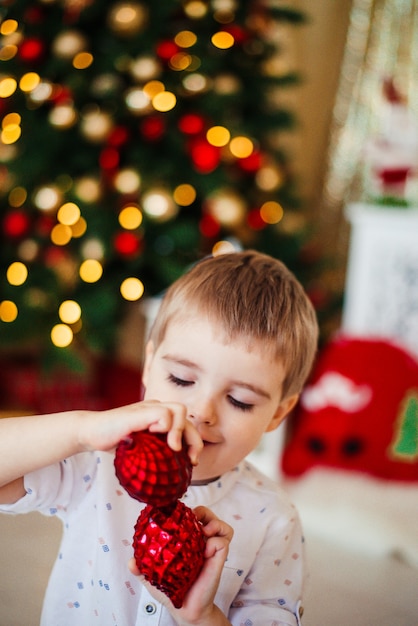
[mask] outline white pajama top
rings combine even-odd
[[[40,626],[175,626],[175,622],[164,607],[154,600],[137,578],[128,571],[127,563],[133,555],[132,542],[135,522],[144,505],[131,498],[120,485],[114,470],[112,453],[80,453],[62,462],[28,474],[25,478],[26,495],[13,505],[0,505],[0,511],[8,513],[24,513],[36,510],[46,515],[59,517],[63,524],[63,538],[46,593]],[[235,529],[215,601],[234,626],[298,626],[303,582],[303,538],[297,513],[287,496],[277,484],[262,474],[245,460],[236,468],[210,484],[202,486],[190,486],[183,500],[190,508],[203,504]]]

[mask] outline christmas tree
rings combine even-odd
[[[299,11],[254,0],[167,0],[160,2],[89,0],[8,0],[1,9],[0,96],[1,137],[0,144],[0,340],[2,347],[18,345],[35,338],[41,354],[67,358],[78,345],[109,353],[129,302],[161,292],[192,263],[210,253],[225,250],[229,246],[254,247],[284,260],[303,281],[302,247],[308,231],[286,153],[280,147],[280,134],[294,128],[295,116],[280,103],[280,93],[299,80],[286,58],[285,37],[279,33],[304,21]]]

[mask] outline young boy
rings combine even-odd
[[[54,415],[0,419],[0,511],[18,514],[34,510],[61,518],[64,526],[62,545],[46,594],[42,619],[43,626],[141,625],[178,626],[294,626],[300,623],[303,564],[303,541],[297,513],[281,489],[244,459],[258,444],[264,432],[275,430],[294,406],[312,364],[317,345],[317,325],[313,308],[299,283],[280,261],[253,251],[218,256],[201,261],[170,287],[164,298],[147,344],[143,375],[145,394],[143,402],[104,412],[72,411]],[[141,579],[131,558],[133,528],[143,505],[121,489],[113,467],[113,451],[118,442],[132,432],[149,428],[153,432],[167,432],[169,446],[179,450],[183,436],[189,447],[189,455],[194,465],[192,483],[183,499],[199,517],[207,538],[204,567],[181,608],[176,610],[166,597]]]

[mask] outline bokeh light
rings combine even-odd
[[[120,291],[124,299],[130,301],[134,301],[139,300],[142,296],[144,292],[144,286],[142,282],[138,278],[134,277],[129,277],[122,282],[120,287]]]
[[[101,264],[98,260],[94,259],[86,259],[81,265],[79,271],[80,278],[85,282],[90,283],[94,283],[98,281],[102,276],[103,272],[103,268]]]
[[[6,272],[6,276],[9,283],[14,286],[19,286],[23,284],[26,280],[28,275],[28,270],[25,264],[21,262],[13,262],[8,268]]]
[[[192,185],[188,184],[181,184],[176,187],[173,194],[173,197],[176,203],[181,206],[189,206],[195,201],[196,197],[196,190]]]
[[[57,347],[64,348],[68,346],[72,343],[73,339],[73,331],[68,325],[64,324],[57,324],[52,328],[51,333],[51,340],[53,344]]]
[[[213,45],[220,49],[226,49],[231,48],[234,44],[234,37],[229,32],[223,31],[219,31],[212,36],[211,40]]]
[[[0,303],[0,320],[9,323],[15,321],[18,315],[18,309],[17,305],[13,302],[9,300],[5,300]]]
[[[81,315],[81,307],[76,301],[72,300],[66,300],[60,304],[58,313],[60,318],[64,323],[69,324],[75,324],[80,319]]]
[[[137,228],[141,225],[142,221],[142,214],[138,207],[134,205],[130,205],[123,208],[120,213],[118,218],[120,225],[124,228],[129,230],[133,230]]]

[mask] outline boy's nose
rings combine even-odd
[[[189,418],[195,423],[202,423],[210,425],[216,422],[216,413],[214,405],[211,401],[198,400],[189,406]]]

